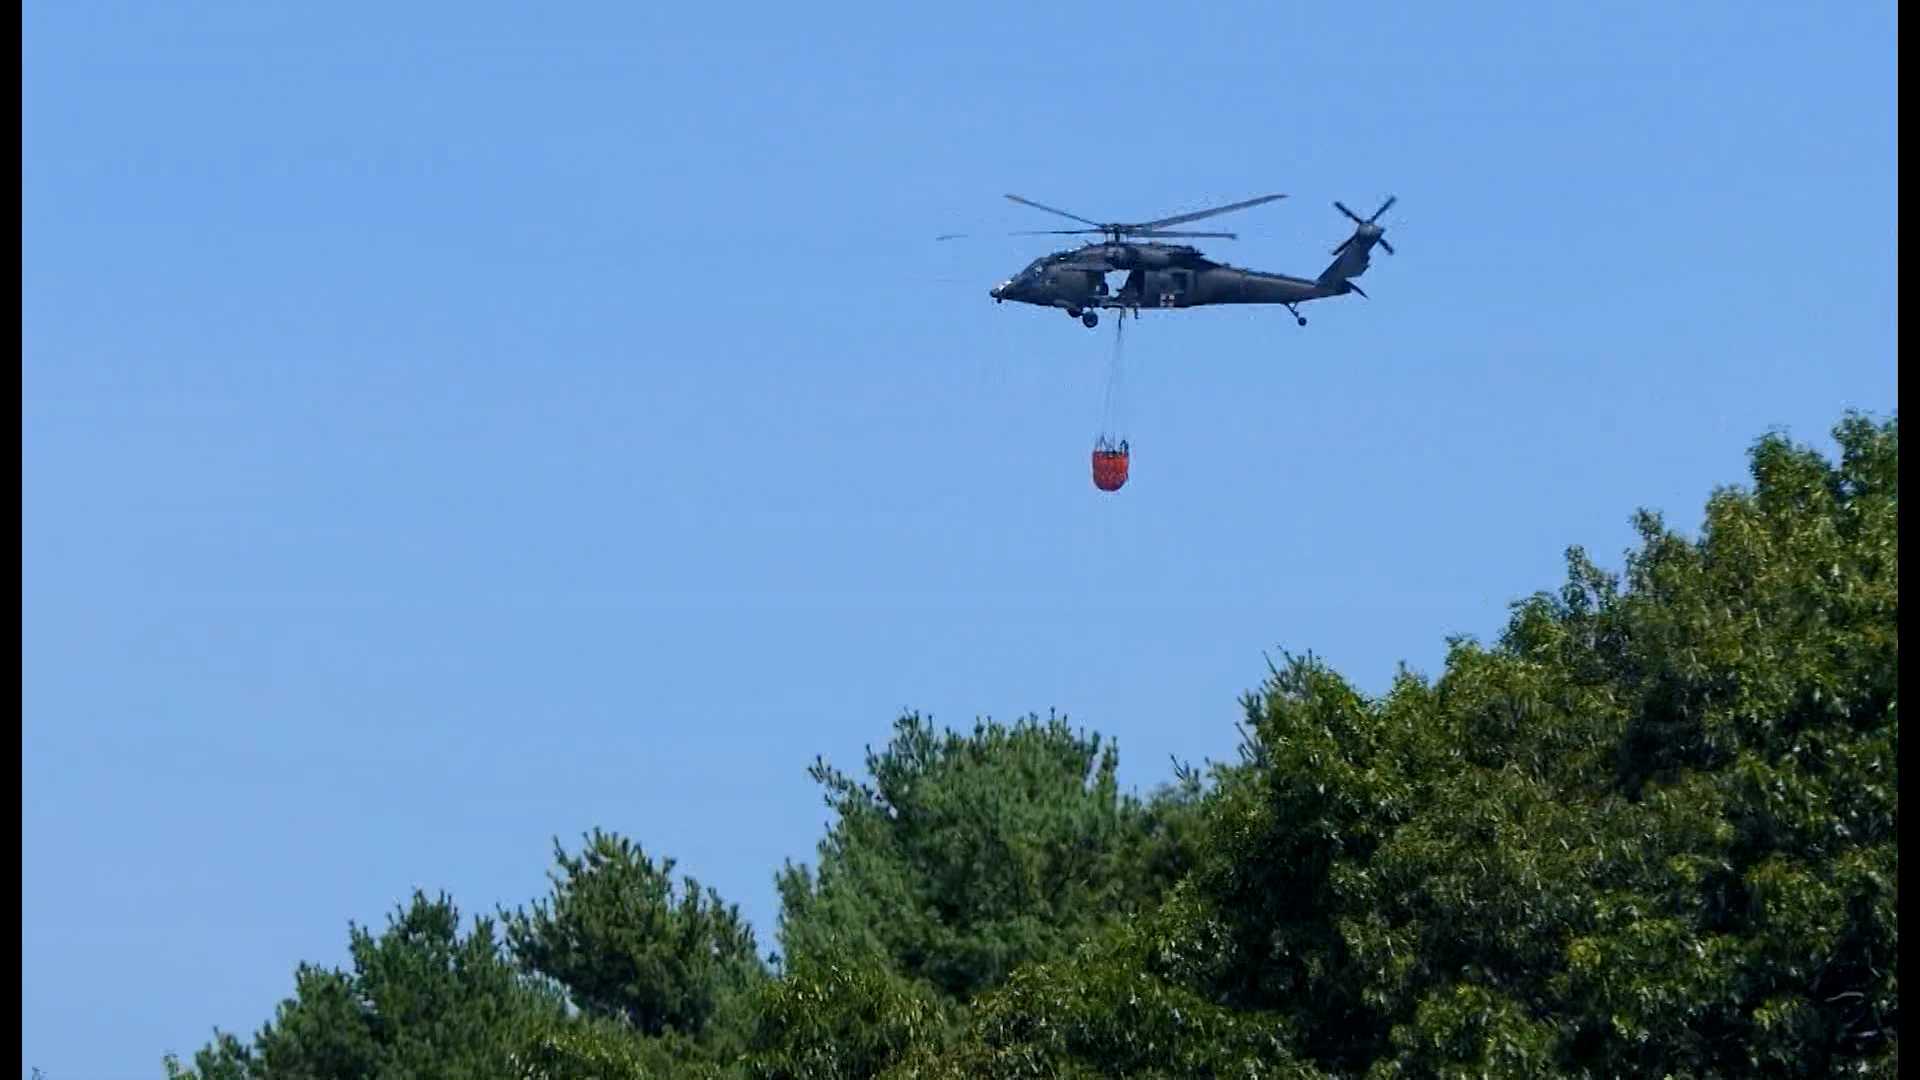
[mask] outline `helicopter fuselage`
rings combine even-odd
[[[1352,291],[1344,280],[1324,281],[1234,267],[1206,258],[1190,247],[1150,244],[1098,244],[1043,257],[989,291],[993,299],[1061,309],[1076,317],[1094,309],[1184,308],[1236,304],[1290,305]],[[1109,286],[1108,275],[1124,271],[1126,280],[1116,289]]]

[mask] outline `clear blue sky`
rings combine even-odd
[[[1895,16],[1893,4],[1323,5],[102,4],[31,1],[23,12],[23,1059],[55,1079],[159,1076],[159,1056],[267,1020],[301,960],[343,963],[348,919],[376,925],[415,887],[450,890],[470,913],[539,896],[553,838],[599,826],[629,834],[739,902],[772,948],[775,868],[811,856],[826,814],[804,770],[816,753],[851,768],[905,707],[956,725],[1054,708],[1119,739],[1125,779],[1144,790],[1168,776],[1168,759],[1231,755],[1240,695],[1264,675],[1263,651],[1312,649],[1370,689],[1402,662],[1435,671],[1449,633],[1495,634],[1510,600],[1558,582],[1569,543],[1617,567],[1638,505],[1691,530],[1712,487],[1742,480],[1750,440],[1776,425],[1821,445],[1845,408],[1895,407]],[[987,299],[988,287],[1047,247],[1009,237],[934,245],[935,233],[1053,226],[999,197],[1009,190],[1099,218],[1149,217],[1280,190],[1291,198],[1220,221],[1243,238],[1209,245],[1238,264],[1315,274],[1350,226],[1329,206],[1401,197],[1360,298],[1311,305],[1305,331],[1275,309],[1151,314],[1127,328],[1132,483],[1102,497],[1087,474],[1111,330]]]

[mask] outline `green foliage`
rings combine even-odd
[[[420,899],[378,940],[356,929],[352,973],[300,968],[295,995],[250,1045],[222,1033],[179,1078],[518,1076],[530,1080],[749,1075],[766,1080],[1168,1076],[1329,1078],[1895,1075],[1897,1071],[1897,424],[1849,417],[1835,429],[1837,461],[1773,435],[1752,447],[1752,488],[1715,491],[1698,538],[1683,538],[1647,512],[1620,576],[1571,549],[1564,587],[1519,601],[1494,645],[1454,640],[1437,680],[1402,673],[1384,696],[1367,697],[1312,657],[1288,658],[1245,703],[1241,760],[1138,801],[1117,791],[1114,750],[1052,718],[939,735],[917,715],[901,718],[885,751],[867,753],[868,784],[815,763],[835,816],[815,876],[791,864],[780,874],[783,971],[765,978],[738,915],[689,880],[676,899],[665,864],[598,832],[578,859],[561,851],[552,902],[507,918],[509,940],[527,967],[562,983],[587,1015],[572,1018],[507,962],[484,922],[462,940],[450,905]]]
[[[514,1058],[516,1080],[659,1080],[664,1077],[685,1080],[718,1080],[730,1074],[709,1059],[706,1049],[682,1036],[640,1037],[624,1022],[582,1017],[538,1033]]]
[[[649,1037],[675,1032],[699,1039],[728,1037],[732,1005],[764,975],[750,927],[710,888],[703,894],[697,880],[687,877],[675,895],[672,858],[656,863],[628,839],[595,831],[587,837],[582,853],[571,857],[556,840],[552,895],[527,910],[502,915],[509,944],[523,965],[564,985],[574,1003],[591,1016],[619,1018]]]
[[[1323,1074],[1293,1058],[1289,1028],[1278,1015],[1225,1008],[1164,974],[1172,958],[1162,950],[1185,931],[1173,927],[1183,916],[1177,904],[1159,914],[1112,926],[1068,957],[1020,968],[1006,985],[980,998],[965,1036],[947,1048],[916,1050],[883,1074],[886,1080],[959,1080],[963,1078],[1132,1077],[1226,1076],[1312,1080]]]
[[[1311,659],[1293,661],[1248,703],[1250,737],[1243,765],[1222,778],[1194,883],[1227,936],[1201,986],[1236,1007],[1281,1009],[1298,1027],[1312,1058],[1327,1069],[1395,1074],[1801,1075],[1890,1054],[1897,1011],[1894,910],[1897,729],[1896,428],[1851,418],[1837,429],[1839,464],[1770,436],[1753,450],[1754,490],[1716,492],[1701,539],[1688,543],[1645,513],[1623,585],[1572,551],[1566,589],[1520,603],[1497,649],[1458,641],[1437,684],[1404,676],[1384,699],[1369,702]]]
[[[1186,868],[1194,791],[1177,788],[1146,804],[1118,792],[1115,749],[1057,719],[978,724],[970,736],[936,733],[930,722],[911,714],[897,721],[890,745],[865,759],[872,783],[862,784],[819,761],[811,768],[837,818],[821,848],[818,876],[790,864],[780,876],[782,947],[789,962],[831,961],[878,965],[932,985],[950,1000],[961,1001],[1002,982],[1021,964],[1063,956],[1106,920],[1153,903]]]
[[[500,947],[489,920],[477,918],[469,935],[460,936],[458,910],[445,896],[432,900],[416,892],[410,905],[391,916],[389,928],[377,937],[359,926],[350,927],[351,972],[302,965],[295,974],[295,992],[247,1046],[230,1034],[216,1033],[215,1041],[197,1053],[191,1072],[169,1057],[168,1076],[216,1080],[364,1080],[368,1078],[423,1080],[508,1075],[516,1049],[562,1017],[561,1001],[521,977]]]
[[[762,1080],[849,1080],[876,1076],[910,1050],[941,1047],[955,1019],[930,989],[870,963],[801,959],[763,989],[751,1057],[751,1075]]]
[[[1393,1056],[1378,1060],[1367,1074],[1368,1080],[1405,1076],[1432,1077],[1442,1080],[1525,1080],[1555,1073],[1553,1027],[1533,1017],[1523,1004],[1477,983],[1458,982],[1433,988],[1423,996],[1415,1008],[1412,1023],[1395,1027],[1392,1033]]]

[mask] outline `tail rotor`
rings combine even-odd
[[[1397,201],[1397,196],[1390,195],[1371,216],[1363,219],[1338,200],[1332,204],[1343,214],[1357,224],[1356,233],[1342,241],[1330,254],[1337,256],[1345,251],[1355,238],[1370,235],[1378,245],[1390,254],[1394,254],[1394,248],[1383,237],[1384,228],[1377,224],[1378,219]]]

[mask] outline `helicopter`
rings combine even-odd
[[[1314,279],[1235,267],[1208,257],[1192,246],[1157,242],[1164,239],[1237,238],[1235,233],[1179,231],[1167,228],[1286,198],[1275,193],[1219,207],[1137,223],[1101,223],[1009,193],[1006,199],[1082,223],[1088,228],[1029,231],[1012,235],[1099,235],[1105,239],[1037,258],[1024,269],[990,289],[992,300],[1063,309],[1090,329],[1099,324],[1098,309],[1118,309],[1123,319],[1129,310],[1137,320],[1143,306],[1169,309],[1234,304],[1277,304],[1287,308],[1301,327],[1308,323],[1296,306],[1308,301],[1365,292],[1352,280],[1367,270],[1375,245],[1394,253],[1378,220],[1398,199],[1390,195],[1371,216],[1363,219],[1337,200],[1332,205],[1355,223],[1355,231],[1331,251],[1334,261]],[[1107,274],[1124,271],[1128,275],[1118,291],[1109,290]]]

